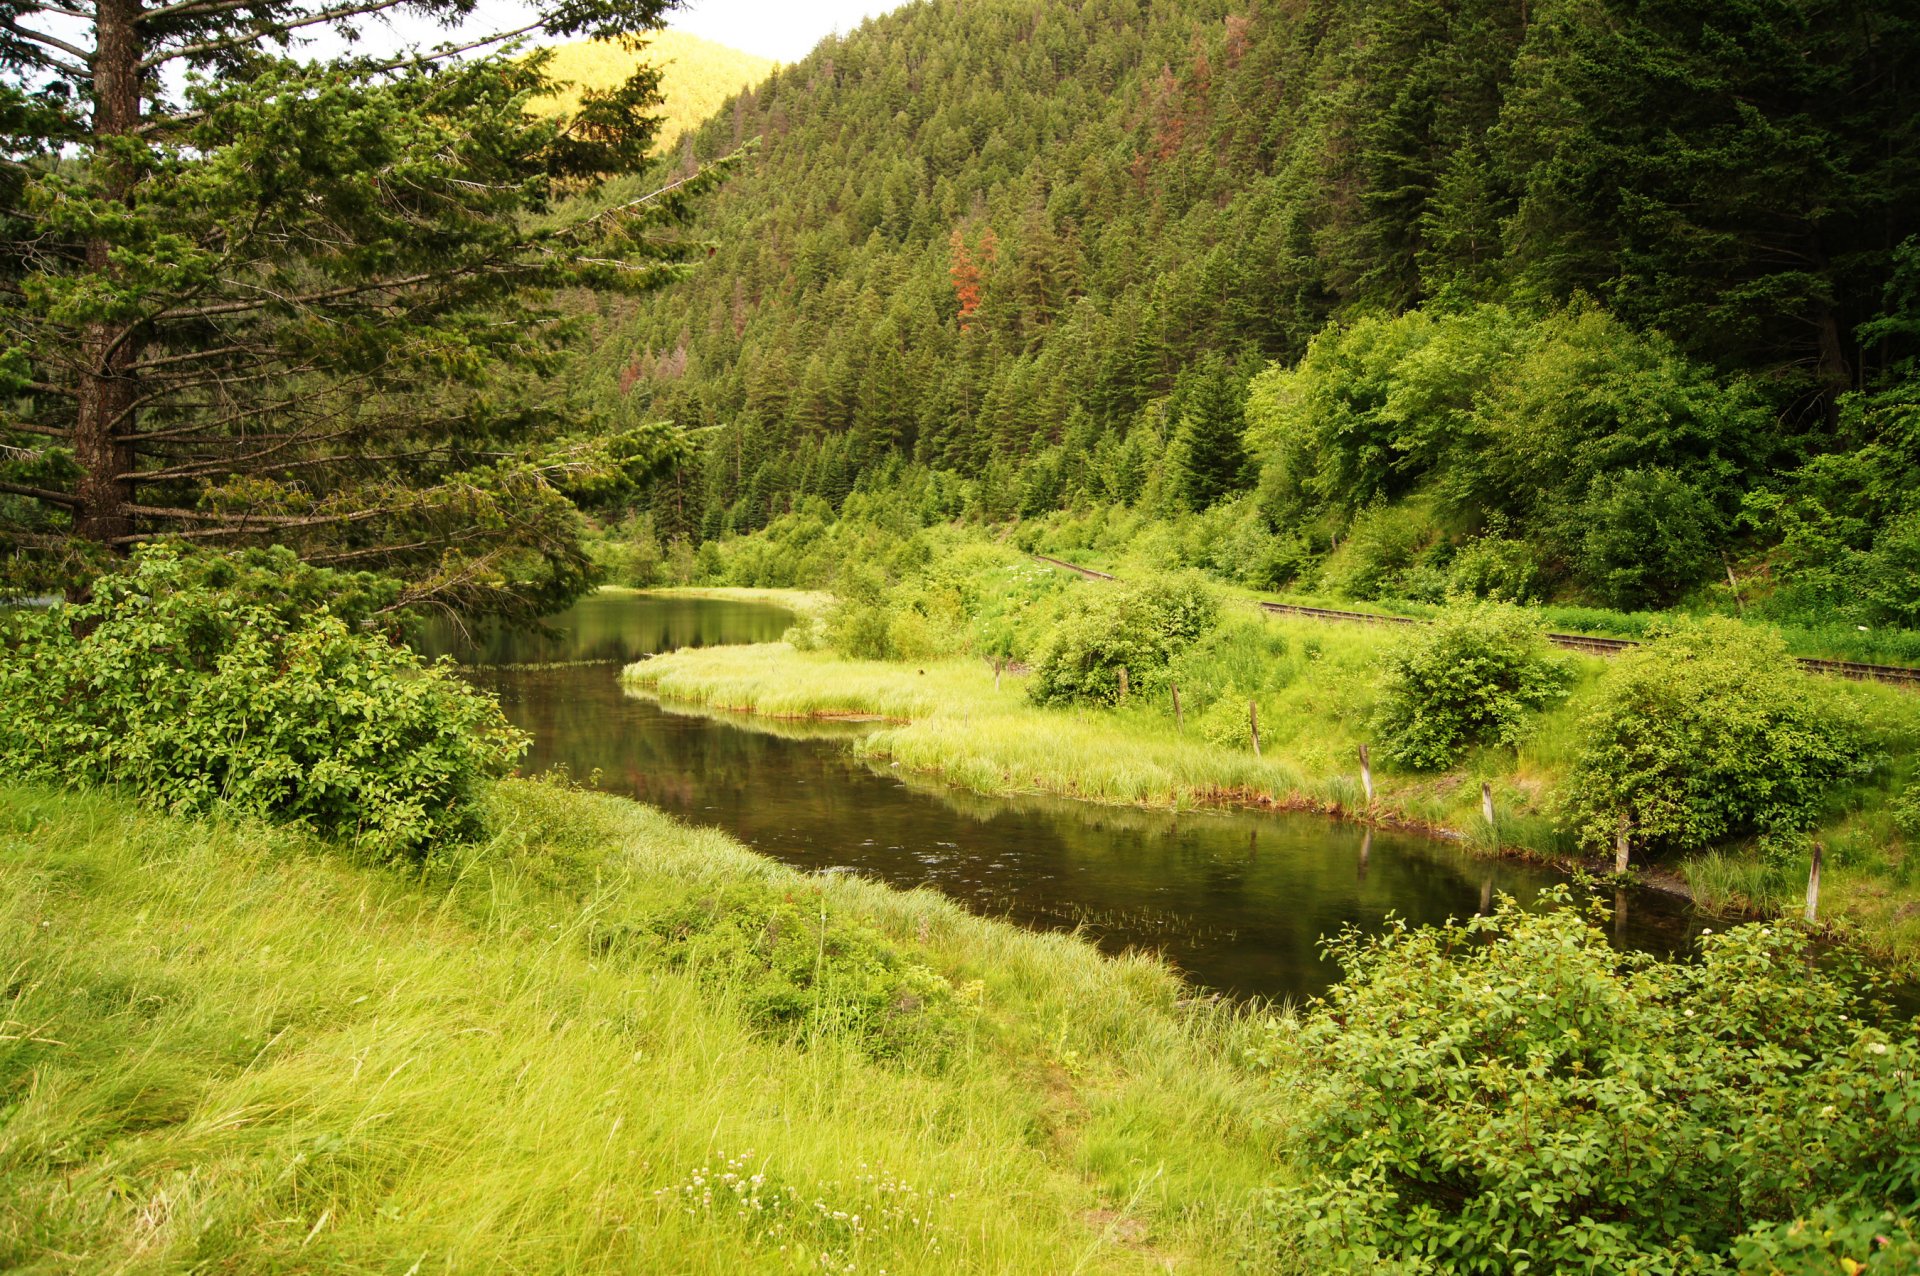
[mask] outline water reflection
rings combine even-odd
[[[611,667],[480,668],[471,675],[498,693],[510,718],[535,736],[528,769],[564,766],[579,780],[597,772],[599,787],[639,798],[695,823],[717,826],[764,853],[806,870],[855,870],[899,886],[933,886],[979,911],[1050,929],[1080,927],[1109,951],[1142,946],[1160,951],[1203,985],[1238,995],[1297,997],[1320,992],[1338,973],[1318,952],[1318,939],[1350,923],[1376,929],[1390,913],[1420,924],[1484,910],[1502,890],[1528,899],[1554,876],[1525,866],[1479,860],[1445,843],[1300,816],[1245,812],[1170,813],[1039,798],[995,799],[961,792],[854,758],[844,745],[859,725],[790,723],[678,710],[624,693]],[[784,611],[744,603],[601,594],[554,621],[561,636],[482,635],[468,652],[503,665],[535,660],[627,659],[673,646],[771,639],[791,622]],[[1666,950],[1679,943],[1689,924],[1681,905],[1638,893],[1615,919],[1620,942]]]

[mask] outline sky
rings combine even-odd
[[[864,18],[895,8],[901,0],[684,0],[683,6],[669,15],[669,26],[749,52],[787,63],[798,61],[823,38],[832,33],[852,31]]]

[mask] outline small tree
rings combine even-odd
[[[1172,406],[1178,412],[1170,456],[1180,492],[1191,510],[1205,510],[1230,493],[1249,485],[1249,460],[1243,439],[1245,431],[1244,389],[1227,364],[1217,356],[1211,356],[1193,369]]]
[[[1455,608],[1430,627],[1419,630],[1388,656],[1381,704],[1375,722],[1388,757],[1417,769],[1440,769],[1453,763],[1468,747],[1484,744],[1516,744],[1523,738],[1528,715],[1564,697],[1572,679],[1568,662],[1551,650],[1537,626],[1520,610],[1492,602]]]
[[[1126,669],[1131,689],[1142,692],[1158,688],[1173,657],[1211,630],[1218,621],[1218,601],[1212,590],[1195,574],[1152,579],[1128,586],[1103,587],[1064,617],[1043,645],[1027,687],[1029,698],[1038,705],[1113,704],[1119,701],[1120,671]]]
[[[1872,769],[1857,718],[1841,700],[1802,674],[1776,633],[1717,618],[1699,622],[1677,622],[1655,633],[1647,645],[1618,659],[1582,725],[1580,749],[1566,790],[1566,815],[1583,844],[1598,850],[1612,845],[1624,817],[1635,847],[1654,850],[1691,850],[1743,833],[1799,830],[1813,825],[1835,782]]]

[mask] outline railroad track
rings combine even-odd
[[[1920,668],[1880,665],[1850,661],[1800,657],[1796,661],[1807,672],[1862,681],[1872,681],[1905,687],[1920,687]],[[1273,602],[1258,602],[1257,607],[1268,613],[1330,622],[1394,626],[1411,626],[1431,623],[1422,619]],[[1577,634],[1547,633],[1547,640],[1558,647],[1588,654],[1614,656],[1642,645],[1638,641]],[[1031,554],[1032,558],[1093,580],[1118,581],[1117,576],[1045,555]]]

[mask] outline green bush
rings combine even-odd
[[[1447,589],[1454,595],[1520,604],[1538,603],[1545,594],[1545,576],[1536,550],[1526,542],[1489,534],[1470,541],[1455,554],[1447,572]]]
[[[1525,613],[1507,605],[1484,603],[1452,609],[1430,625],[1416,630],[1387,656],[1381,699],[1374,724],[1388,758],[1416,769],[1438,769],[1453,764],[1468,747],[1485,744],[1516,744],[1523,738],[1528,715],[1565,696],[1571,680],[1570,664],[1547,645],[1541,631]]]
[[[1160,688],[1171,660],[1218,624],[1219,604],[1214,592],[1196,573],[1147,579],[1137,584],[1088,588],[1083,592],[1081,604],[1063,617],[1043,645],[1028,683],[1028,697],[1038,705],[1115,704],[1119,698],[1119,673],[1124,667],[1132,690],[1145,693]]]
[[[1378,599],[1404,593],[1403,579],[1439,535],[1425,506],[1415,501],[1391,506],[1379,505],[1363,510],[1354,518],[1344,541],[1328,558],[1321,571],[1321,587],[1337,595],[1358,599]]]
[[[1630,609],[1668,605],[1709,576],[1719,564],[1716,547],[1724,535],[1723,521],[1714,506],[1690,482],[1666,469],[1650,468],[1600,476],[1591,488],[1583,513],[1585,529],[1577,562],[1580,581],[1607,606]]]
[[[381,591],[368,581],[304,568],[283,552],[229,560],[158,547],[141,550],[124,570],[97,580],[91,602],[14,616],[0,636],[0,775],[62,784],[121,786],[168,810],[200,812],[221,804],[356,843],[383,857],[420,856],[442,840],[471,837],[480,831],[481,782],[507,772],[525,748],[525,737],[506,722],[493,698],[468,687],[446,666],[423,667],[418,656],[330,610],[329,598],[363,622]]]
[[[1718,617],[1697,622],[1674,622],[1654,630],[1647,645],[1617,658],[1581,727],[1579,750],[1566,787],[1566,816],[1583,844],[1598,849],[1612,845],[1624,815],[1636,851],[1693,850],[1737,835],[1811,828],[1837,782],[1873,769],[1861,725],[1844,700],[1801,672],[1776,634]]]
[[[627,925],[595,932],[588,940],[597,954],[648,953],[733,993],[748,1021],[762,1030],[852,1039],[871,1057],[929,1065],[939,1064],[959,1035],[966,1009],[952,986],[933,969],[900,953],[873,926],[829,914],[823,901],[798,902],[757,883],[740,883],[694,894],[667,907],[641,925]]]
[[[1346,978],[1296,1023],[1274,1022],[1264,1059],[1304,1105],[1292,1148],[1307,1180],[1274,1195],[1276,1233],[1301,1269],[1484,1273],[1524,1271],[1694,1272],[1731,1270],[1731,1255],[1757,1258],[1756,1271],[1789,1270],[1786,1254],[1824,1248],[1829,1266],[1809,1261],[1796,1270],[1838,1271],[1896,1245],[1912,1254],[1911,1228],[1882,1217],[1911,1203],[1920,1172],[1920,1044],[1860,995],[1869,980],[1858,958],[1843,952],[1816,961],[1812,941],[1797,929],[1751,925],[1701,939],[1697,963],[1617,951],[1559,887],[1548,912],[1528,912],[1504,897],[1492,916],[1368,938],[1351,931],[1327,946]]]

